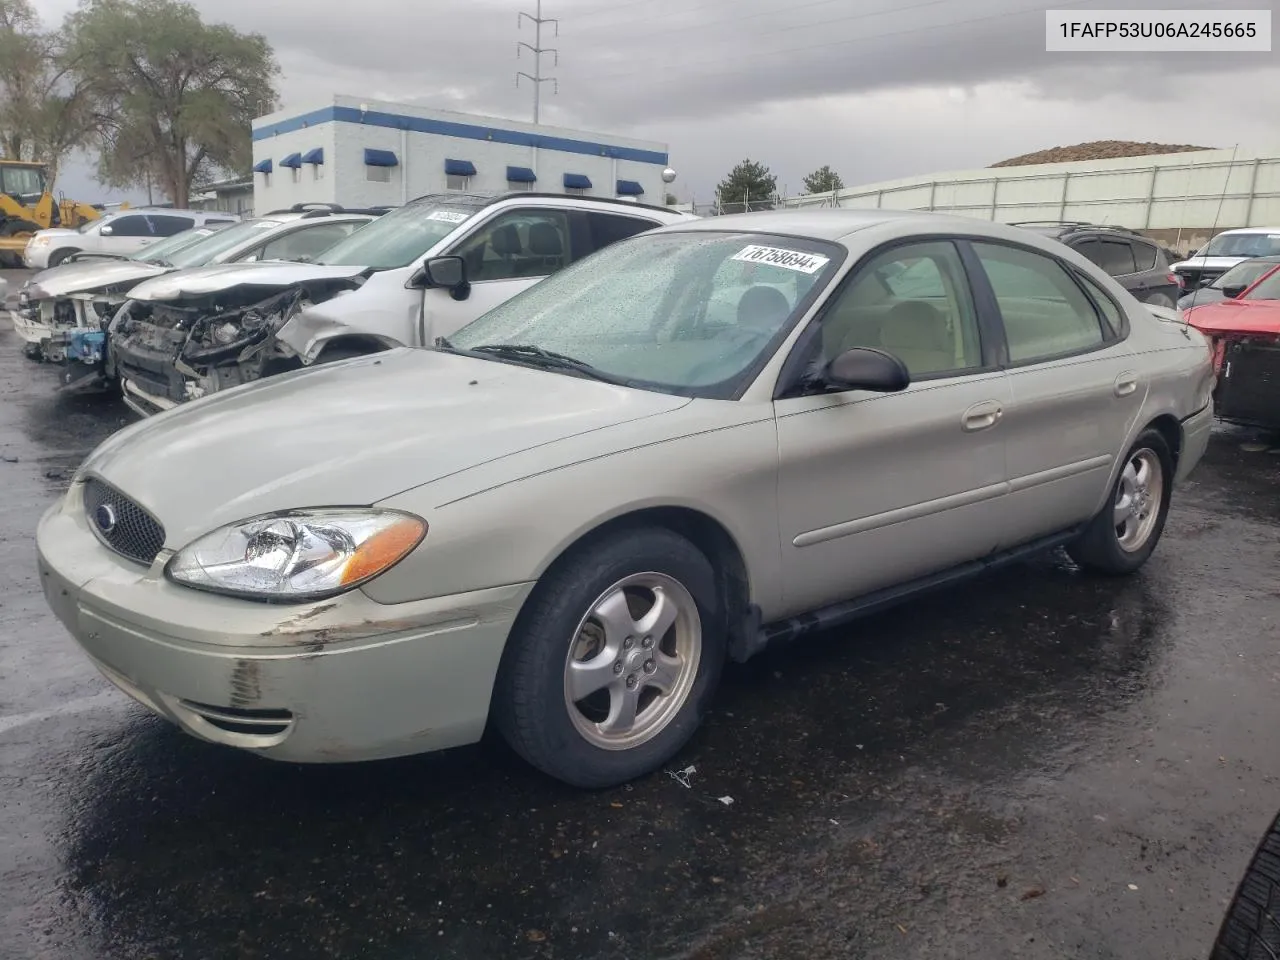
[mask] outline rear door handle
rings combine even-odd
[[[1132,372],[1124,372],[1116,380],[1114,384],[1114,392],[1117,397],[1125,397],[1131,395],[1137,389],[1138,383],[1137,375]]]
[[[992,400],[978,403],[967,409],[962,418],[962,427],[967,432],[974,432],[990,428],[997,424],[1003,416],[1003,409],[1001,404],[997,401]]]

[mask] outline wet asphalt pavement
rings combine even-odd
[[[1123,582],[1089,579],[1055,555],[729,669],[714,714],[674,767],[696,767],[685,785],[663,772],[628,788],[585,794],[547,782],[494,743],[429,757],[350,767],[289,767],[193,740],[148,714],[98,677],[45,607],[34,570],[32,533],[39,514],[61,491],[82,455],[131,416],[117,400],[57,398],[54,371],[22,359],[7,319],[0,322],[0,562],[12,585],[0,597],[0,958],[118,958],[698,958],[1064,958],[1202,960],[1255,843],[1280,806],[1280,593],[1275,576],[1280,545],[1280,455],[1241,450],[1249,434],[1224,430],[1176,501],[1162,544],[1141,575]]]

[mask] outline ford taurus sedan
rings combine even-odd
[[[724,662],[1035,552],[1062,545],[1082,568],[1113,576],[1137,571],[1160,540],[1174,485],[1202,458],[1213,418],[1211,354],[1200,332],[1154,315],[1081,255],[1017,228],[927,214],[822,210],[749,214],[684,223],[626,239],[564,270],[425,349],[401,348],[236,388],[130,426],[93,451],[38,527],[39,568],[49,604],[101,671],[125,692],[197,737],[293,762],[353,761],[411,754],[474,742],[491,722],[524,758],[554,777],[585,788],[616,784],[661,767],[690,739],[712,700]],[[468,282],[463,260],[442,256],[425,263],[421,283],[461,294]]]

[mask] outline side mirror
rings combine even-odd
[[[105,225],[100,228],[99,234],[105,236],[109,236],[113,234],[113,228],[109,225]]]
[[[1221,288],[1225,297],[1233,299],[1238,297],[1248,288],[1247,284],[1238,283],[1224,286]]]
[[[466,277],[465,263],[461,257],[453,256],[432,257],[422,267],[409,278],[408,286],[423,289],[437,288],[446,289],[455,300],[465,300],[469,296],[470,285]]]
[[[887,393],[901,391],[910,384],[910,374],[904,363],[898,358],[884,351],[868,348],[853,348],[842,353],[829,362],[823,371],[822,380],[829,389],[850,390],[856,389]]]

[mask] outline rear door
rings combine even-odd
[[[973,241],[971,245],[982,283],[990,285],[978,295],[1000,319],[1012,398],[1003,423],[1010,489],[1002,548],[1053,533],[1087,519],[1098,506],[1116,457],[1120,456],[1147,389],[1134,357],[1108,314],[1120,317],[1119,307],[1108,298],[1104,306],[1093,298],[1108,296],[1095,286],[1090,293],[1071,266],[1046,253],[1003,242]]]
[[[779,512],[787,613],[796,613],[938,572],[988,553],[1000,539],[1006,474],[1004,412],[1010,401],[1008,378],[997,366],[994,338],[983,326],[957,245],[947,239],[893,246],[857,265],[817,316],[799,364],[825,363],[852,347],[870,347],[896,354],[910,370],[913,382],[903,393],[804,392],[775,401],[779,449]]]

